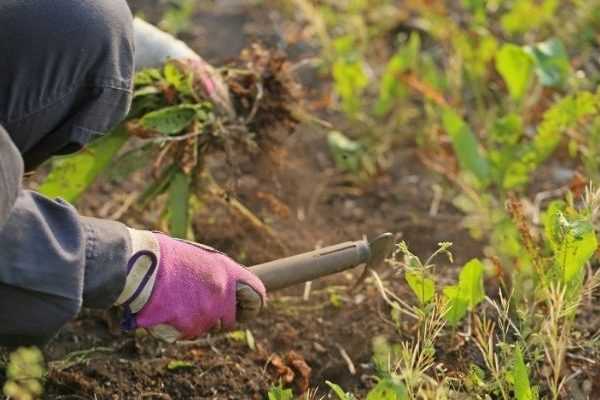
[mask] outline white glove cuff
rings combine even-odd
[[[159,244],[153,232],[130,229],[128,229],[130,234],[132,250],[128,265],[128,273],[126,279],[125,287],[116,301],[115,305],[124,305],[129,306],[131,313],[135,314],[141,310],[150,298],[155,282],[158,270],[158,266],[160,259],[160,249]]]
[[[146,68],[158,67],[162,66],[164,62],[170,59],[196,59],[200,57],[182,41],[146,22],[136,17],[133,24],[134,28],[135,56],[135,67],[137,71]]]

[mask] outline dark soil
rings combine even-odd
[[[46,384],[46,399],[263,399],[269,387],[281,380],[300,391],[306,387],[326,389],[326,379],[360,395],[373,385],[374,366],[371,361],[371,340],[378,335],[387,335],[393,340],[401,339],[387,320],[389,314],[373,286],[351,295],[347,290],[360,271],[315,282],[309,300],[302,299],[302,287],[271,295],[269,306],[260,319],[240,328],[250,330],[257,344],[254,351],[246,343],[220,335],[213,335],[191,344],[166,345],[146,336],[119,333],[114,324],[117,319],[110,313],[84,311],[78,320],[68,325],[45,350],[51,366]],[[443,199],[435,215],[429,213],[434,196],[433,186],[439,180],[419,162],[413,143],[400,144],[389,153],[390,168],[364,183],[354,181],[334,170],[323,131],[302,125],[296,133],[286,139],[274,156],[238,161],[237,170],[231,174],[222,168],[225,164],[215,160],[215,172],[238,199],[271,227],[280,242],[250,226],[219,204],[207,204],[197,216],[194,224],[197,240],[219,248],[248,265],[338,242],[389,231],[398,233],[418,255],[426,256],[442,241],[453,241],[456,267],[472,257],[481,255],[481,245],[472,241],[461,225],[461,215]],[[278,21],[282,17],[265,5],[243,5],[251,2],[224,1],[222,5],[198,12],[191,32],[182,35],[207,61],[218,64],[237,56],[241,49],[257,38],[271,46],[282,47]],[[115,216],[133,226],[155,227],[159,211],[119,213],[119,209],[136,183],[135,179],[126,183],[102,182],[78,204],[82,212],[101,217]],[[153,20],[164,4],[157,1],[130,1],[136,11],[143,10],[148,19]],[[191,366],[170,370],[169,363],[175,360],[189,361]],[[399,293],[408,293],[401,283],[392,283]],[[75,351],[86,352],[73,361],[68,355]],[[299,45],[291,44],[292,53],[300,54]],[[310,376],[302,360],[311,368]]]

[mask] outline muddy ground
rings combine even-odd
[[[402,339],[389,322],[389,314],[373,286],[350,295],[347,290],[360,270],[314,283],[309,300],[302,299],[303,287],[271,295],[270,304],[259,320],[241,327],[251,331],[256,343],[252,350],[246,341],[237,341],[222,335],[212,335],[195,343],[166,345],[144,336],[119,333],[114,324],[114,316],[87,310],[75,321],[67,326],[45,350],[51,366],[46,384],[46,399],[263,399],[269,387],[282,379],[298,389],[318,388],[325,394],[325,381],[330,380],[359,395],[364,394],[373,384],[374,367],[371,361],[371,340],[378,335],[386,335],[393,341]],[[461,215],[443,197],[436,213],[431,212],[435,194],[434,185],[444,183],[420,163],[414,143],[409,140],[393,148],[389,155],[390,168],[364,183],[352,182],[335,170],[328,151],[324,131],[302,125],[281,147],[278,159],[241,160],[230,190],[275,231],[283,246],[274,244],[271,238],[247,225],[218,204],[207,204],[195,219],[194,226],[197,240],[219,248],[248,265],[320,246],[390,231],[402,237],[418,255],[428,255],[440,241],[454,241],[455,264],[439,267],[450,275],[465,261],[481,254],[481,245],[473,241],[461,226]],[[223,1],[214,6],[200,10],[190,31],[180,35],[211,63],[220,64],[236,56],[243,47],[255,40],[286,50],[295,61],[311,55],[310,47],[301,43],[287,43],[281,31],[283,16],[263,2]],[[144,177],[123,183],[102,181],[80,202],[79,207],[84,213],[102,217],[115,217],[133,226],[146,226],[157,221],[157,212],[153,210],[143,212],[123,208],[131,191]],[[154,20],[164,5],[159,0],[130,1],[136,12],[143,11],[148,19]],[[310,70],[305,78],[311,97],[329,89],[313,83]],[[322,111],[321,117],[332,120],[342,129],[347,128],[337,116]],[[168,368],[172,360],[189,361],[184,368]],[[391,283],[399,293],[407,291],[400,283]],[[447,353],[445,358],[451,360],[454,354]]]

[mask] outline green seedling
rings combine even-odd
[[[521,349],[518,345],[514,351],[514,364],[511,371],[513,382],[515,396],[516,400],[536,400],[538,396],[537,392],[530,386],[529,370],[525,363]]]
[[[195,368],[195,366],[193,362],[186,361],[182,360],[171,360],[167,365],[167,370],[172,371],[180,370],[185,369],[191,369]]]
[[[292,400],[294,399],[294,395],[292,390],[290,389],[286,389],[280,384],[278,385],[273,387],[269,390],[267,394],[268,400]]]
[[[456,326],[464,317],[468,311],[473,311],[477,305],[482,302],[485,296],[483,284],[484,267],[480,260],[474,259],[465,264],[461,271],[458,284],[445,287],[443,291],[445,296],[448,300],[449,308],[446,318],[448,322],[451,326]]]

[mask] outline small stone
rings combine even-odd
[[[367,297],[363,294],[357,294],[354,298],[354,302],[357,306],[358,305],[362,303],[363,303],[366,298]]]
[[[314,341],[313,346],[318,353],[326,353],[327,351],[327,350],[324,346],[317,342],[315,342]]]

